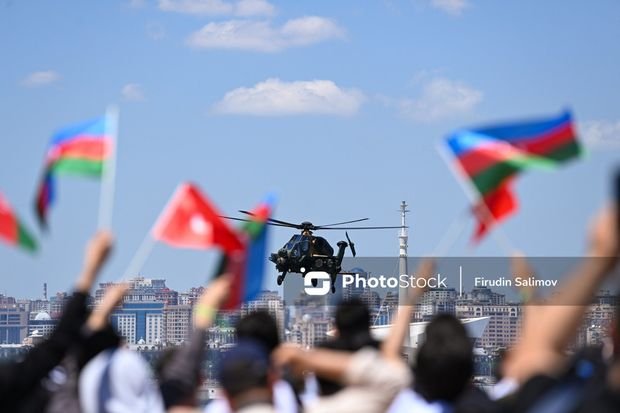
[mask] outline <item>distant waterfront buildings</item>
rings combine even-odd
[[[166,284],[166,280],[137,277],[129,281],[131,286],[125,299],[112,313],[111,321],[130,346],[152,349],[186,343],[191,337],[193,326],[193,307],[205,287],[195,287],[183,292],[172,290]],[[505,295],[481,286],[461,295],[453,288],[431,289],[424,294],[414,310],[412,322],[427,321],[436,313],[449,313],[461,318],[490,317],[487,326],[474,345],[491,354],[498,349],[512,346],[519,337],[523,312],[521,303],[507,301]],[[232,345],[236,342],[234,325],[241,316],[257,310],[265,310],[275,318],[284,340],[294,342],[306,347],[313,347],[325,339],[328,331],[333,329],[333,302],[327,306],[304,296],[287,306],[277,291],[264,291],[257,300],[245,304],[237,311],[221,312],[207,334],[207,347],[215,351]],[[0,346],[21,346],[27,337],[32,336],[32,341],[43,339],[51,334],[70,295],[66,293],[58,293],[47,299],[19,299],[0,294]],[[607,291],[601,291],[587,310],[584,322],[578,333],[577,345],[601,343],[609,334],[619,297]],[[357,297],[370,307],[372,325],[378,326],[390,324],[398,303],[398,295],[390,291],[381,298],[377,292],[367,288],[349,288],[340,292],[340,297]],[[100,301],[106,288],[113,283],[101,283],[95,293],[93,303]]]

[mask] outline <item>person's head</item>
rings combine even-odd
[[[180,350],[179,347],[167,348],[159,357],[155,365],[155,376],[160,382],[160,390],[165,407],[168,409],[175,406],[197,406],[197,395],[202,378],[199,369],[188,373],[192,375],[192,383],[195,383],[195,387],[188,386],[187,383],[176,380],[166,380],[165,373],[175,362]]]
[[[335,318],[335,323],[340,337],[356,335],[360,333],[365,333],[369,332],[370,326],[370,313],[368,307],[357,297],[341,302],[336,309]]]
[[[418,350],[414,369],[415,377],[415,388],[424,398],[430,401],[441,400],[449,402],[455,401],[467,386],[473,373],[473,349],[472,344],[465,328],[456,317],[448,314],[439,314],[427,325],[425,332],[425,340]]]
[[[225,353],[220,361],[218,371],[218,379],[233,411],[237,410],[244,406],[256,403],[272,403],[272,387],[274,379],[270,365],[269,351],[259,342],[251,339],[240,339],[234,348]]]
[[[367,306],[360,300],[356,298],[341,302],[336,309],[335,319],[338,332],[337,336],[322,343],[317,347],[337,351],[355,352],[365,347],[379,348],[380,342],[372,338],[370,331],[370,313]],[[316,377],[319,388],[319,392],[321,396],[328,396],[340,391],[343,387],[340,383],[320,377]]]
[[[236,323],[236,334],[238,340],[248,339],[257,341],[264,346],[266,350],[270,353],[280,344],[280,337],[276,321],[267,311],[259,310],[243,317]]]
[[[85,413],[95,413],[103,411],[130,411],[135,413],[157,411],[163,411],[164,407],[159,390],[154,382],[150,368],[146,361],[136,352],[122,348],[102,351],[86,365],[80,374],[79,381],[79,395],[81,410]]]

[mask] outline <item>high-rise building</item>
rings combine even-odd
[[[284,339],[285,319],[284,303],[277,291],[263,291],[256,300],[251,301],[242,305],[241,310],[241,316],[260,310],[266,311],[273,316],[275,320],[282,339]]]
[[[28,313],[24,310],[20,308],[15,304],[2,304],[0,307],[0,344],[21,344],[24,338],[26,338],[28,330]]]
[[[522,313],[522,309],[520,303],[510,303],[502,305],[496,305],[471,301],[469,302],[462,300],[456,306],[456,317],[464,318],[490,317],[489,321],[482,336],[476,346],[486,348],[494,348],[509,347],[515,343],[518,338],[521,327]]]
[[[445,313],[455,315],[455,307],[457,296],[457,291],[453,288],[431,288],[424,292],[417,306],[417,309],[424,320],[428,319],[436,314]]]
[[[111,315],[111,320],[112,324],[125,339],[128,344],[136,344],[142,340],[148,345],[160,344],[163,339],[163,315],[164,303],[160,302],[132,302],[124,301],[121,306],[115,309]]]
[[[177,345],[185,342],[189,340],[192,329],[192,305],[166,305],[163,310],[163,343]]]

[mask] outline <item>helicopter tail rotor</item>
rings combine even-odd
[[[356,255],[355,245],[351,240],[348,234],[348,232],[345,232],[346,237],[349,245],[350,246],[353,257],[357,256]]]

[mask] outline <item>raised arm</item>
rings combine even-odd
[[[76,282],[75,292],[65,307],[61,318],[50,338],[34,348],[29,352],[22,362],[3,365],[0,369],[0,405],[11,411],[11,403],[17,403],[29,394],[32,389],[64,358],[70,346],[80,338],[81,329],[86,320],[87,314],[86,306],[88,294],[112,248],[112,235],[107,232],[99,232],[91,240],[86,249],[83,269]]]
[[[505,376],[522,383],[536,374],[554,374],[563,365],[565,349],[574,337],[587,308],[596,292],[606,278],[610,275],[618,260],[618,247],[615,208],[608,207],[602,210],[595,219],[590,232],[590,239],[587,257],[571,272],[566,281],[544,307],[528,313],[524,323],[521,340],[509,354],[504,367]]]
[[[200,383],[200,373],[204,351],[206,331],[212,324],[215,319],[218,310],[230,292],[231,276],[223,275],[214,279],[201,296],[195,306],[194,317],[194,330],[189,345],[177,348],[171,359],[162,369],[160,373],[160,389],[167,408],[187,402],[195,392]]]
[[[393,360],[401,359],[401,351],[406,334],[409,334],[410,321],[413,307],[426,289],[413,287],[408,290],[405,305],[399,306],[395,321],[390,330],[388,337],[383,343],[381,349],[384,357]],[[421,261],[416,272],[416,277],[424,279],[428,279],[434,274],[436,267],[435,260],[428,258]]]
[[[351,366],[354,357],[354,353],[321,349],[315,349],[306,351],[297,346],[289,345],[282,345],[273,354],[274,361],[277,366],[291,365],[296,371],[310,370],[318,375],[333,380],[342,381]],[[401,351],[405,334],[408,334],[411,314],[413,306],[424,292],[422,288],[411,288],[408,292],[406,305],[401,306],[398,311],[397,318],[391,329],[388,337],[381,347],[381,357],[390,364],[402,364]],[[435,261],[431,259],[424,259],[420,264],[416,273],[416,277],[427,279],[435,273]]]

